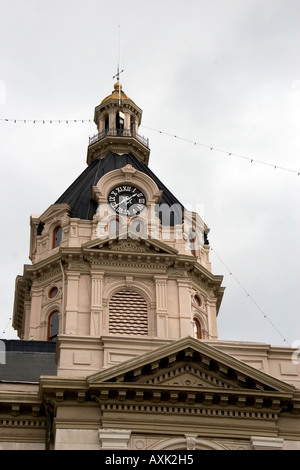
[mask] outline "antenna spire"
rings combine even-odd
[[[121,99],[121,87],[119,82],[120,74],[125,70],[121,70],[120,72],[120,24],[119,27],[119,45],[118,56],[117,71],[116,75],[113,76],[113,79],[117,78],[119,93],[119,105],[120,107]]]

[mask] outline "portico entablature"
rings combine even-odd
[[[145,354],[81,379],[58,377],[42,377],[40,383],[40,392],[42,400],[47,400],[55,410],[66,405],[79,406],[99,407],[101,411],[100,429],[130,429],[132,434],[145,437],[166,436],[193,438],[226,439],[243,439],[245,443],[250,442],[252,436],[263,436],[276,439],[284,436],[284,421],[281,429],[279,418],[293,419],[299,412],[300,394],[294,387],[254,369],[202,342],[188,337],[160,347]],[[195,434],[190,436],[191,426]],[[76,427],[76,419],[72,426]]]

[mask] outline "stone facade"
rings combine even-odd
[[[56,341],[57,375],[41,375],[38,383],[0,383],[0,449],[60,449],[201,450],[300,449],[300,370],[298,361],[292,360],[295,350],[254,343],[227,342],[218,340],[217,319],[224,291],[222,276],[212,274],[209,258],[208,227],[198,214],[186,210],[148,170],[149,144],[137,134],[143,112],[123,93],[118,82],[113,92],[94,109],[98,134],[91,140],[88,150],[88,169],[61,198],[41,215],[31,217],[30,264],[24,266],[23,276],[17,276],[13,323],[22,341]]]

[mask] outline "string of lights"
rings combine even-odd
[[[6,330],[10,324],[11,320],[11,317],[10,317],[4,329],[1,334],[0,338],[4,337],[3,336],[6,332]]]
[[[267,166],[274,169],[288,172],[293,173],[300,176],[300,170],[291,169],[277,164],[267,162],[251,157],[229,151],[209,145],[200,142],[175,135],[168,132],[156,129],[143,125],[140,126],[144,128],[182,141],[183,141],[208,149],[211,151],[218,152],[228,156],[236,157],[251,162],[249,163],[254,163]],[[57,119],[53,120],[41,119],[16,119],[0,118],[0,122],[6,122],[15,124],[19,123],[46,124],[53,124],[57,123],[60,124],[83,123],[91,123],[94,121],[90,119]]]
[[[164,131],[159,130],[144,126],[140,126],[149,130],[181,140],[187,142],[191,143],[196,146],[200,146],[207,149],[211,151],[219,152],[229,156],[237,157],[248,161],[251,163],[256,163],[264,165],[271,167],[275,169],[282,170],[294,173],[300,176],[300,170],[297,170],[280,166],[276,164],[266,162],[250,157],[236,153],[228,151],[205,144],[189,139],[184,138]]]
[[[230,269],[222,260],[211,246],[211,250],[218,259],[223,265],[229,273],[229,275],[233,278],[246,295],[252,302],[260,312],[263,316],[270,324],[275,331],[279,334],[285,343],[289,344],[288,340],[284,337],[269,317],[265,312],[257,303],[238,279],[237,278]]]
[[[79,120],[73,119],[64,119],[66,120],[60,119],[53,120],[39,119],[14,119],[0,118],[0,122],[17,123],[21,123],[25,124],[27,123],[40,124],[38,123],[46,124],[59,123],[59,124],[63,123],[67,124],[72,123],[89,123],[94,122],[90,119],[77,119]]]

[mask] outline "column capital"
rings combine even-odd
[[[101,445],[101,449],[112,450],[127,450],[128,448],[129,441],[131,434],[131,430],[107,429],[99,429],[99,438]]]
[[[250,439],[250,445],[253,450],[283,450],[284,440],[281,438],[273,438],[257,436],[252,436]]]
[[[168,279],[168,275],[160,274],[158,274],[153,276],[154,281],[157,282],[166,283]]]

